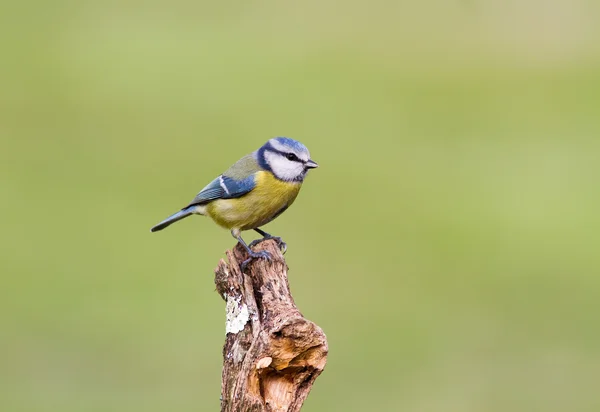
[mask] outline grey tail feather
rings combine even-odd
[[[159,231],[167,227],[172,224],[193,214],[193,208],[186,208],[170,216],[158,224],[151,228],[151,232]]]

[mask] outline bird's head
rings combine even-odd
[[[260,165],[263,169],[271,171],[278,179],[285,181],[291,181],[302,182],[310,169],[318,167],[318,164],[310,159],[310,154],[307,148],[301,143],[295,140],[284,137],[277,137],[271,139],[260,148],[257,152],[257,159]]]

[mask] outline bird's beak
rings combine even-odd
[[[308,160],[305,164],[305,168],[307,169],[311,169],[319,167],[317,166],[319,165],[315,162],[311,160]]]

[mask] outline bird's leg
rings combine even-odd
[[[272,239],[276,241],[282,252],[284,255],[287,249],[287,244],[283,241],[281,237],[274,236],[258,228],[253,229],[263,237],[262,239],[258,239],[251,242],[250,247],[252,247],[266,240]]]
[[[257,252],[252,251],[250,247],[246,243],[241,236],[240,231],[235,229],[231,231],[233,237],[237,239],[242,245],[246,250],[249,256],[249,258],[242,262],[241,267],[242,272],[244,272],[248,264],[254,259],[261,259],[271,260],[271,255],[268,251],[264,250]]]

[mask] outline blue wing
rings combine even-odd
[[[244,179],[239,180],[223,175],[220,176],[215,179],[199,192],[186,208],[193,205],[204,204],[216,199],[228,199],[240,197],[250,192],[255,186],[255,175],[253,174]]]

